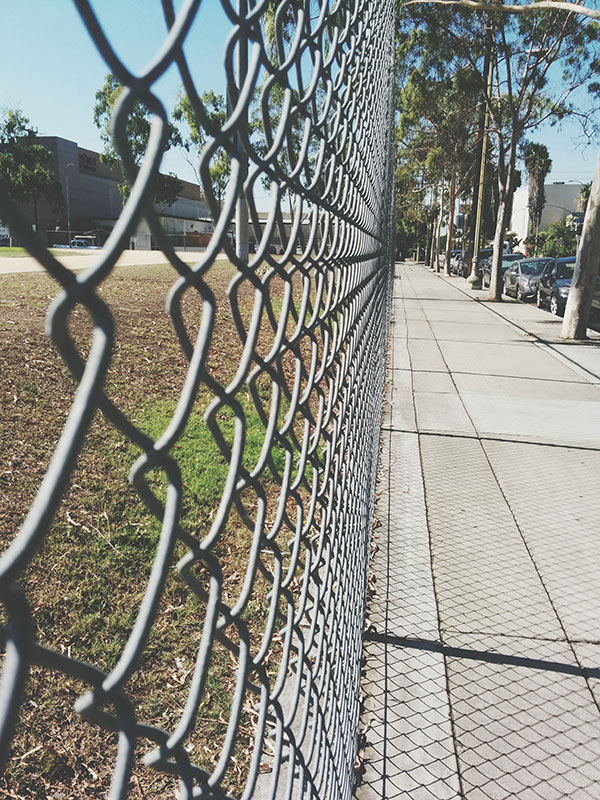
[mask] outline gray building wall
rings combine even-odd
[[[76,142],[59,137],[41,136],[36,140],[51,152],[48,167],[62,185],[64,201],[63,208],[52,208],[44,198],[40,198],[37,207],[38,231],[44,239],[46,231],[67,231],[69,225],[67,205],[70,211],[70,228],[72,233],[88,230],[98,227],[112,227],[122,211],[123,205],[118,186],[121,179],[121,171],[102,163],[99,153],[79,146]],[[155,206],[157,214],[167,213],[171,217],[196,220],[207,216],[208,212],[204,198],[198,186],[182,180],[182,187],[180,195],[171,207]],[[24,214],[34,223],[35,216],[33,206],[25,203],[22,208]],[[66,232],[63,237],[66,244]]]
[[[122,209],[122,202],[118,187],[120,176],[117,170],[112,169],[101,163],[99,154],[79,147],[75,142],[57,137],[38,137],[38,141],[53,154],[49,165],[62,185],[65,207],[58,215],[43,201],[39,204],[38,215],[42,231],[42,219],[55,220],[61,228],[67,229],[67,202],[70,207],[71,229],[75,230],[89,227],[90,221],[96,218],[106,218],[117,219]],[[48,225],[49,229],[56,226]]]

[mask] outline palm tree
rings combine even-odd
[[[526,169],[528,173],[528,204],[530,219],[530,232],[535,238],[535,246],[537,252],[537,237],[543,209],[545,204],[544,181],[553,164],[545,145],[538,143],[530,142],[524,147],[523,156]]]
[[[581,188],[577,197],[578,207],[578,212],[585,212],[587,207],[588,200],[591,192],[592,182],[587,182],[589,183],[582,184]]]

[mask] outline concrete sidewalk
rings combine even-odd
[[[365,774],[357,798],[552,800],[556,798],[600,799],[600,342],[571,345],[557,341],[561,322],[530,304],[475,302],[486,295],[463,290],[463,280],[443,278],[416,264],[397,265],[388,392],[382,440],[382,466],[372,567],[376,580],[366,631]]]

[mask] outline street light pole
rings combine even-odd
[[[236,226],[236,255],[242,264],[247,265],[249,256],[249,221],[248,206],[245,194],[244,183],[248,175],[248,158],[244,151],[245,138],[247,134],[247,118],[245,115],[243,132],[237,134],[238,156],[240,167],[240,191],[236,206],[235,222]],[[238,102],[241,91],[247,77],[248,69],[248,41],[245,35],[241,35],[237,46],[236,63],[236,103]],[[238,0],[237,5],[239,19],[245,19],[248,12],[248,0]],[[247,108],[244,114],[247,115]]]
[[[74,166],[73,162],[68,162],[65,169],[66,181],[66,205],[67,217],[68,239],[67,244],[70,248],[71,244],[71,226],[70,203],[69,178],[68,168]]]

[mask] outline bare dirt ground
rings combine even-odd
[[[41,548],[20,581],[31,608],[37,642],[49,648],[108,670],[115,667],[136,618],[161,529],[128,482],[127,473],[141,452],[97,412],[67,491]],[[17,274],[0,276],[0,548],[5,549],[14,538],[37,491],[69,412],[77,385],[44,330],[47,308],[59,288],[46,274]],[[14,744],[0,788],[0,794],[16,799],[84,798],[106,796],[116,751],[116,736],[83,721],[73,710],[74,700],[89,687],[45,667],[33,666]],[[98,291],[111,310],[115,321],[115,347],[104,387],[108,396],[133,422],[156,439],[169,423],[189,366],[172,330],[164,301],[177,275],[164,263],[116,269]],[[184,706],[203,626],[203,602],[191,593],[174,566],[184,547],[178,545],[155,625],[139,666],[127,687],[141,721],[172,730]],[[208,532],[227,469],[201,417],[211,396],[201,389],[187,435],[174,448],[184,479],[184,520],[200,539]],[[215,641],[206,695],[186,747],[193,761],[211,770],[223,744],[236,676],[236,659],[230,650]],[[214,265],[207,277],[215,301],[216,320],[206,370],[220,385],[227,385],[238,368],[242,348],[226,294],[236,270],[226,261]],[[230,574],[223,576],[223,602],[233,605],[243,582],[251,537],[246,524],[233,513],[216,552],[228,561]],[[176,780],[143,766],[138,758],[130,796],[136,800],[174,797]],[[243,712],[227,790],[235,793],[243,785],[252,737],[253,702],[250,697]],[[257,648],[264,626],[268,580],[257,580],[247,613],[253,648]],[[69,330],[84,359],[89,351],[93,330],[87,309],[77,306],[69,317]],[[204,310],[199,292],[189,289],[181,305],[190,340],[195,341]],[[254,301],[254,286],[244,279],[235,293],[243,324],[248,324]],[[264,476],[268,520],[274,518],[279,489],[273,477]],[[264,428],[250,407],[248,428],[259,454]],[[165,475],[148,476],[157,497],[165,491]],[[226,437],[234,425],[226,407],[218,419]],[[275,335],[269,324],[262,339],[266,353]],[[293,384],[293,363],[280,365]],[[283,288],[273,287],[273,303],[281,302]],[[208,580],[206,568],[199,566],[197,580]],[[73,256],[86,267],[94,256]],[[149,741],[138,745],[139,754],[153,748]],[[293,532],[282,530],[281,549]],[[278,655],[274,644],[272,668],[277,671]],[[139,259],[141,251],[126,253],[128,259]],[[164,255],[145,253],[150,259]]]

